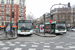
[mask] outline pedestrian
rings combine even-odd
[[[9,33],[10,33],[10,24],[8,24],[8,26],[6,28],[6,32]]]

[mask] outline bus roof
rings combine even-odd
[[[30,20],[18,20],[18,23],[25,23],[23,22],[28,23],[32,23],[32,21]]]
[[[59,23],[64,23],[66,22],[59,21],[55,22],[57,21],[53,21],[51,24],[59,24],[57,23],[61,24]],[[46,24],[50,24],[51,23],[44,23]]]
[[[57,24],[56,23],[56,21],[53,21],[51,24]],[[44,23],[46,24],[50,24],[48,21],[48,23]]]

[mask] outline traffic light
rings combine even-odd
[[[43,19],[45,19],[45,13],[43,16]]]
[[[70,7],[70,1],[68,4],[68,7]]]
[[[2,22],[2,25],[4,25],[4,22]]]
[[[51,19],[53,20],[53,15],[51,15]]]
[[[14,12],[12,12],[12,18],[14,18]]]

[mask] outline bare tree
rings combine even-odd
[[[71,6],[74,8],[75,8],[75,5]]]
[[[26,16],[27,21],[28,20],[34,21],[32,20],[34,20],[34,16],[29,14]]]

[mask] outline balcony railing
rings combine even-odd
[[[1,12],[4,12],[2,9]]]

